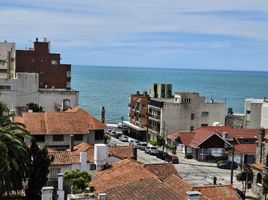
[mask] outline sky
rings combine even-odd
[[[37,36],[40,40],[47,38],[51,43],[51,51],[61,53],[62,62],[74,65],[89,65],[170,68],[234,70],[268,71],[268,0],[262,0],[255,1],[249,0],[134,0],[43,0],[11,0],[7,1],[0,1],[0,41],[16,42],[16,49],[24,49],[30,47]]]

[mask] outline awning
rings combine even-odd
[[[123,121],[124,126],[127,126],[134,129],[138,131],[146,131],[146,128],[142,128],[138,126],[132,124],[128,121]]]

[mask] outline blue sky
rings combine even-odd
[[[255,1],[249,0],[189,0],[105,0],[56,0],[23,0],[12,0],[0,3],[0,23],[1,27],[0,38],[11,42],[16,42],[17,49],[24,49],[31,46],[31,42],[37,37],[46,38],[51,41],[51,51],[62,53],[62,62],[71,64],[117,66],[177,68],[245,70],[268,71],[268,0],[262,0]]]

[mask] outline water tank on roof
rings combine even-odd
[[[96,169],[98,170],[102,170],[107,162],[108,149],[107,145],[103,144],[95,144],[94,147],[94,160],[96,165]]]

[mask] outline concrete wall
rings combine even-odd
[[[262,105],[261,112],[261,127],[268,129],[268,102],[264,102]]]
[[[261,122],[261,113],[263,101],[263,99],[246,99],[245,102],[245,108],[244,112],[245,116],[245,128],[260,128]]]
[[[25,107],[29,103],[35,103],[43,107],[43,110],[50,112],[56,111],[56,105],[62,106],[64,99],[70,99],[70,106],[73,107],[79,105],[79,91],[60,89],[39,89],[39,79],[37,73],[17,73],[16,78],[7,80],[0,80],[0,85],[8,86],[11,89],[1,89],[0,94],[0,101],[2,101],[11,109],[18,109],[15,111],[19,112],[19,107]]]
[[[224,111],[225,105],[224,103],[206,103],[202,97],[192,95],[187,98],[191,99],[190,103],[183,103],[165,102],[162,111],[162,126],[163,131],[165,128],[165,134],[178,130],[185,131],[190,131],[192,126],[193,129],[200,128],[203,123],[209,126],[213,125],[214,122],[219,122],[224,125],[225,117]],[[203,116],[201,112],[208,112],[208,116]]]

